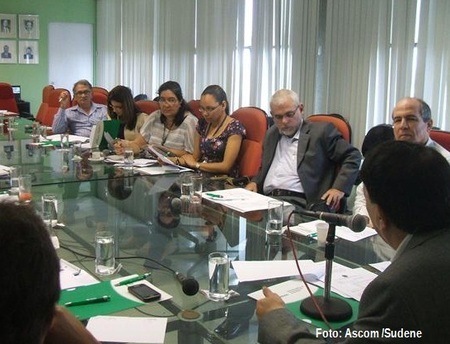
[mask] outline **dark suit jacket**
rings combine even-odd
[[[414,235],[401,255],[379,276],[366,287],[361,299],[358,318],[353,326],[354,330],[378,331],[380,338],[365,339],[347,338],[345,343],[415,343],[448,343],[450,336],[450,295],[449,291],[450,279],[450,229],[423,234]],[[269,313],[265,316],[260,324],[259,337],[260,343],[309,343],[324,342],[316,340],[314,335],[308,334],[305,327],[290,313],[283,308]],[[406,339],[394,341],[386,338],[381,338],[383,329],[395,330],[399,329],[421,331],[423,336],[421,340]]]
[[[321,122],[310,122],[305,120],[302,125],[298,144],[297,159],[297,168],[298,174],[303,186],[306,197],[308,203],[318,201],[323,194],[331,188],[339,189],[349,196],[359,171],[361,156],[360,152],[354,147],[345,141],[333,124]],[[276,126],[272,126],[268,131],[265,138],[263,148],[262,164],[259,173],[254,180],[258,186],[258,192],[263,193],[263,187],[266,176],[273,160],[278,142],[281,136]],[[338,165],[340,168],[338,172]]]

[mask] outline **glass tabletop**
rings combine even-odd
[[[294,256],[287,235],[267,237],[265,229],[267,215],[265,210],[246,213],[239,213],[220,204],[209,202],[204,198],[201,205],[185,204],[180,198],[182,174],[169,174],[158,176],[138,175],[135,170],[125,169],[108,164],[74,159],[72,151],[66,152],[51,148],[47,150],[41,147],[32,155],[24,142],[33,138],[24,138],[12,142],[19,147],[15,152],[22,152],[13,163],[5,163],[2,155],[2,164],[16,166],[33,176],[32,205],[42,212],[41,197],[45,194],[56,194],[58,221],[52,232],[58,237],[61,248],[58,250],[60,257],[87,271],[101,280],[109,280],[132,274],[141,274],[152,271],[150,282],[171,295],[171,299],[115,313],[113,315],[168,317],[165,343],[243,343],[256,342],[258,325],[255,313],[255,301],[246,295],[264,286],[276,284],[292,277],[240,283],[233,269],[230,270],[230,288],[240,294],[225,301],[213,302],[200,292],[193,296],[185,295],[173,272],[196,278],[201,290],[207,290],[209,285],[208,268],[208,254],[215,251],[226,252],[232,260],[251,261],[292,260]],[[335,262],[354,268],[385,260],[392,252],[375,236],[355,242],[337,239],[335,243]],[[122,269],[115,274],[105,277],[96,276],[94,266],[95,247],[94,240],[96,233],[106,229],[114,233],[115,239],[115,250],[117,262],[122,264]],[[293,235],[295,253],[299,259],[324,260],[324,249],[309,237]],[[205,179],[204,187],[221,188],[218,184]],[[2,188],[6,190],[9,184],[3,180]],[[296,224],[307,219],[295,217]],[[0,141],[1,145],[12,141]]]

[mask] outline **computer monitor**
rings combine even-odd
[[[16,101],[21,101],[21,86],[19,85],[12,85],[13,94],[14,94]]]

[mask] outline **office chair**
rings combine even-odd
[[[242,177],[253,177],[258,173],[261,163],[262,156],[263,142],[268,126],[268,121],[266,112],[260,108],[254,107],[243,107],[238,109],[231,114],[231,117],[239,120],[246,130],[246,138],[242,141],[240,151],[238,156],[239,174]]]
[[[49,98],[51,91],[55,89],[53,85],[47,85],[43,87],[42,94],[42,101],[36,115],[36,121],[37,121],[42,124],[42,119],[44,118],[46,111],[47,113]]]
[[[430,136],[432,140],[433,140],[442,146],[447,150],[450,151],[450,132],[440,130],[432,129],[430,132]]]
[[[353,142],[352,141],[352,132],[351,127],[348,121],[344,117],[339,114],[312,114],[305,118],[309,121],[316,122],[329,122],[335,125],[335,126],[342,135],[345,140],[349,143]]]
[[[141,111],[145,113],[150,114],[160,109],[159,103],[157,101],[151,100],[139,100],[135,102],[138,107]]]
[[[197,100],[193,99],[188,102],[188,105],[192,113],[193,114],[199,119],[203,118],[203,116],[199,110],[200,104],[200,100]]]
[[[65,91],[68,92],[69,96],[69,102],[68,107],[70,107],[72,103],[70,93],[67,89],[61,88],[57,88],[49,92],[48,105],[46,110],[42,117],[41,121],[41,124],[50,127],[52,126],[54,116],[55,116],[58,111],[60,107],[59,99],[61,94],[61,92]]]
[[[9,83],[0,83],[0,108],[1,110],[5,110],[19,114],[19,110],[15,99],[12,87]]]

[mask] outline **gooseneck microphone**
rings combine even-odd
[[[176,270],[175,275],[176,279],[181,283],[184,294],[191,296],[196,294],[199,290],[199,284],[197,280],[191,277],[188,277],[177,271]]]
[[[298,212],[303,215],[309,216],[309,217],[321,219],[330,224],[334,224],[340,226],[345,226],[349,228],[355,232],[361,232],[366,228],[367,224],[367,220],[365,216],[359,214],[349,215],[338,214],[319,211],[314,211],[299,209]]]

